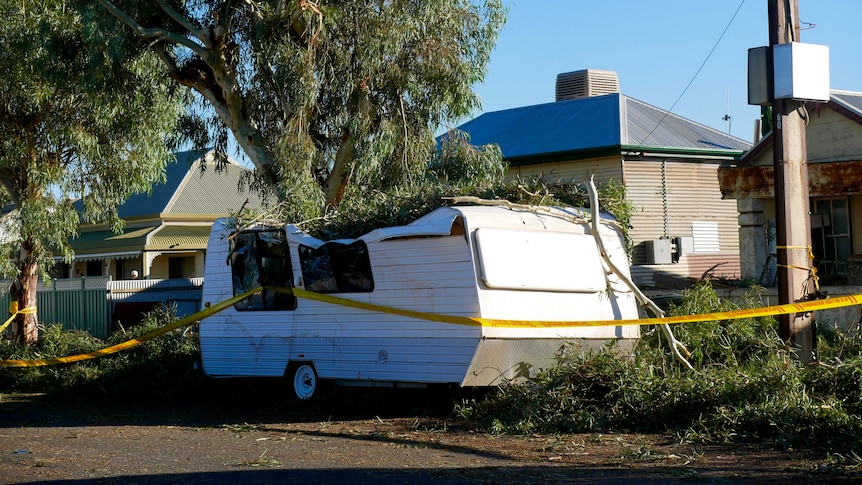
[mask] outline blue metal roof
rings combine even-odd
[[[486,113],[460,126],[459,130],[469,133],[473,145],[498,144],[507,159],[620,145],[619,96],[607,95],[598,97],[563,101]]]
[[[557,155],[573,152],[630,148],[647,149],[666,149],[700,151],[726,151],[737,155],[751,146],[748,142],[678,116],[621,94],[617,93],[600,96],[574,99],[487,113],[461,125],[459,129],[469,134],[472,145],[499,144],[504,157],[509,160]]]

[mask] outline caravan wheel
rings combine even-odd
[[[300,364],[295,369],[293,375],[293,391],[297,399],[303,400],[307,400],[312,398],[317,387],[317,377],[314,368],[309,364]]]

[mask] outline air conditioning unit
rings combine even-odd
[[[556,81],[556,101],[561,101],[572,99],[611,94],[620,92],[618,74],[614,71],[588,69],[577,71],[558,74]]]
[[[646,263],[651,265],[664,264],[673,264],[672,249],[672,244],[670,239],[657,239],[655,240],[649,240],[645,242],[646,256]]]

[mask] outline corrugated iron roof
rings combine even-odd
[[[143,193],[133,195],[119,209],[119,216],[124,219],[163,214],[189,214],[210,216],[214,218],[228,215],[239,210],[245,201],[249,200],[248,208],[260,210],[264,202],[254,193],[238,191],[239,178],[248,170],[229,159],[227,165],[221,170],[216,170],[216,164],[206,153],[198,151],[177,152],[176,160],[166,166],[166,182],[154,185],[150,194]],[[205,164],[206,168],[202,173],[199,164]]]
[[[175,250],[206,249],[210,233],[211,226],[191,226],[169,225],[162,225],[150,235],[146,250]]]
[[[76,254],[76,260],[78,255],[82,256],[89,254],[102,253],[108,251],[114,252],[133,251],[140,251],[146,243],[147,236],[156,229],[156,226],[141,227],[133,228],[126,227],[122,233],[116,234],[110,230],[83,232],[76,238],[68,240]]]
[[[499,144],[504,157],[508,159],[555,153],[592,149],[598,147],[617,146],[621,145],[619,94],[613,94],[597,97],[576,99],[486,113],[460,126],[459,129],[469,134],[473,145]]]
[[[79,261],[96,258],[103,259],[108,256],[117,257],[124,255],[131,257],[138,255],[143,251],[190,250],[206,249],[211,226],[207,225],[164,225],[133,228],[126,228],[121,234],[116,234],[109,230],[84,232],[74,239],[70,239],[70,243],[75,253],[75,259]]]
[[[854,112],[862,118],[862,92],[831,90],[831,100],[841,105],[851,111],[856,111]]]
[[[240,192],[238,186],[240,179],[247,169],[231,162],[220,170],[216,170],[215,162],[207,162],[205,171],[201,172],[197,165],[185,175],[185,179],[165,209],[166,214],[211,214],[217,216],[226,216],[239,210],[246,200],[250,200],[246,208],[259,210],[262,206],[262,202],[258,196],[247,191]]]
[[[672,148],[706,150],[724,150],[738,152],[744,151],[750,147],[750,143],[717,130],[695,122],[629,97],[622,96],[625,104],[626,135],[622,141],[622,145],[634,146],[641,148]]]
[[[460,126],[459,129],[468,133],[474,145],[498,143],[506,159],[520,159],[602,149],[653,149],[667,148],[698,151],[724,151],[737,155],[751,146],[748,142],[618,93],[569,100],[486,113]]]
[[[165,168],[166,179],[164,183],[154,184],[150,193],[141,193],[132,195],[118,210],[119,216],[124,219],[149,215],[156,215],[164,212],[169,202],[191,168],[196,161],[206,154],[205,152],[197,151],[185,151],[176,153],[176,159],[168,163]]]

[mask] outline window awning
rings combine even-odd
[[[116,234],[109,230],[86,232],[81,233],[78,238],[70,240],[70,244],[75,253],[75,261],[85,261],[109,259],[125,259],[139,257],[145,252],[194,251],[206,249],[211,227],[207,225],[162,225],[139,228],[126,228],[121,234]]]
[[[142,253],[141,251],[125,251],[123,252],[112,252],[88,254],[80,254],[76,253],[74,260],[80,262],[100,260],[111,260],[130,259],[140,257]],[[58,260],[62,260],[62,257],[54,257]]]
[[[206,249],[211,229],[211,226],[162,225],[150,234],[145,250],[150,251],[193,250],[201,250]]]
[[[124,255],[135,253],[133,257],[140,255],[146,244],[147,236],[156,229],[155,225],[141,228],[125,228],[122,233],[116,234],[112,231],[107,230],[88,232],[83,232],[76,238],[69,241],[71,246],[75,253],[75,260],[84,261],[86,257],[91,260],[110,258],[110,254]]]

